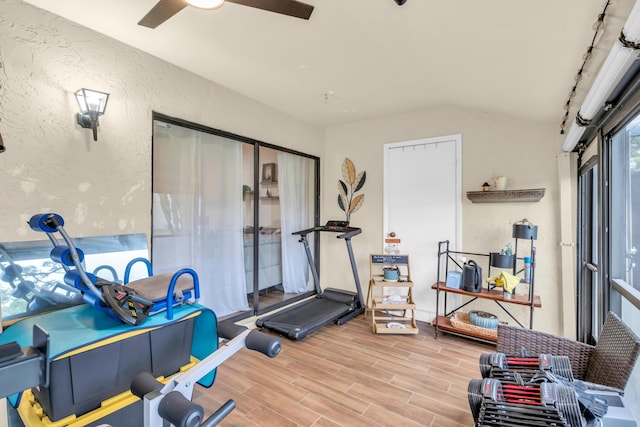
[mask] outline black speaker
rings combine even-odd
[[[407,0],[393,0],[400,6],[401,6],[406,3]]]

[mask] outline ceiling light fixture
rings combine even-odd
[[[76,99],[80,109],[80,111],[77,115],[77,123],[84,128],[91,128],[93,131],[93,135],[94,141],[97,141],[97,135],[98,117],[104,114],[109,96],[108,93],[101,92],[83,88],[75,92]]]
[[[575,148],[590,122],[599,112],[603,110],[608,102],[608,98],[634,62],[638,57],[638,50],[640,46],[640,0],[637,0],[623,28],[619,37],[615,43],[597,75],[582,104],[563,144],[562,151],[569,152]]]
[[[192,6],[197,8],[204,9],[215,9],[220,7],[224,4],[224,0],[186,0],[187,3]]]

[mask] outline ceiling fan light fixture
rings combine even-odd
[[[224,0],[185,0],[188,4],[194,7],[202,9],[209,9],[207,10],[215,9],[220,7],[224,4]]]

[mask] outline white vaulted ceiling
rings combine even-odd
[[[324,128],[346,123],[449,105],[454,105],[558,124],[559,129],[568,95],[594,34],[593,25],[607,0],[409,0],[401,7],[392,0],[306,0],[316,8],[308,21],[230,3],[217,10],[208,11],[188,7],[155,29],[138,26],[138,22],[154,4],[156,0],[26,0],[32,4],[130,45],[307,122]],[[634,4],[636,0],[613,0],[608,8],[604,35],[599,41],[578,88],[576,99],[578,106]]]

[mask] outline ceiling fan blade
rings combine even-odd
[[[183,0],[160,0],[155,5],[138,23],[139,25],[154,29],[155,28],[173,16],[187,6],[187,3]]]
[[[226,1],[255,8],[286,15],[302,19],[308,20],[314,8],[314,6],[294,0],[226,0]]]

